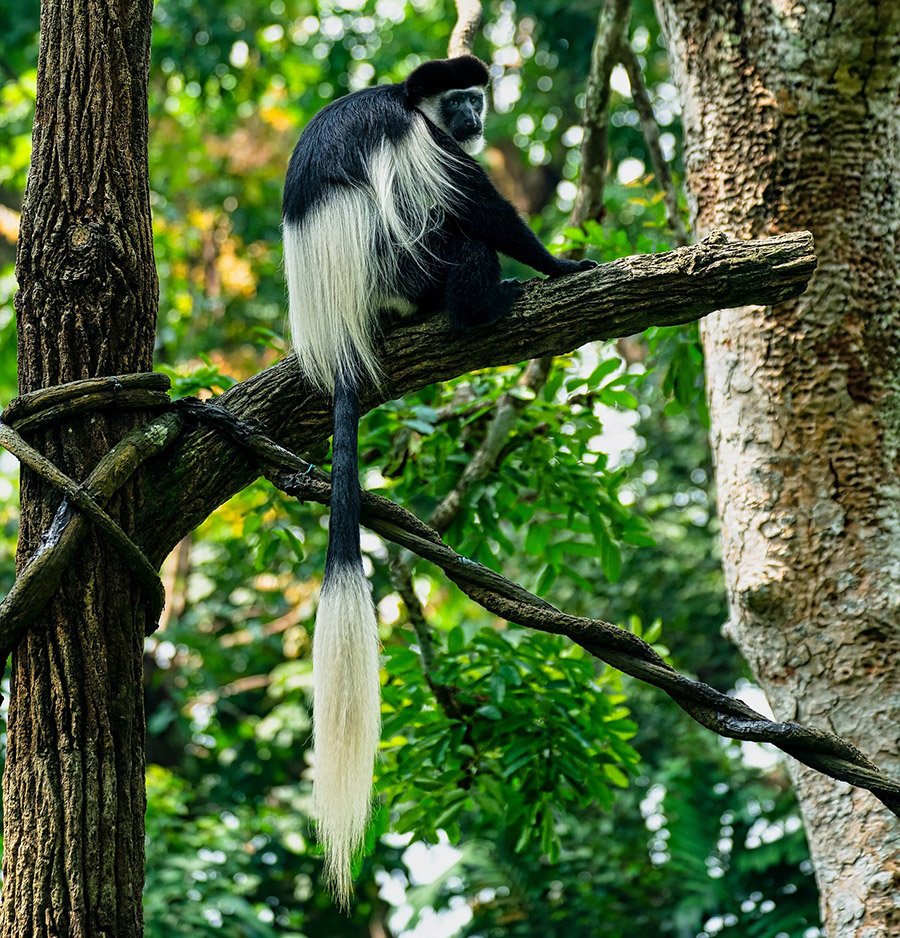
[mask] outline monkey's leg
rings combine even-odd
[[[495,250],[482,242],[462,238],[449,251],[449,265],[444,291],[444,305],[450,314],[453,327],[463,329],[489,325],[504,316],[521,293],[521,285],[516,281],[500,281],[500,265]]]

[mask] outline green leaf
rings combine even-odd
[[[542,554],[546,548],[551,532],[550,526],[539,523],[533,523],[527,528],[525,543],[525,550],[530,554],[538,556]]]
[[[494,721],[498,721],[502,719],[502,713],[498,707],[491,704],[485,704],[476,709],[476,713],[481,716]]]
[[[540,574],[536,588],[536,593],[541,596],[547,593],[557,578],[559,573],[559,568],[554,565],[548,564]]]
[[[604,378],[616,371],[621,366],[622,362],[617,355],[600,363],[588,377],[587,382],[590,387],[598,387]]]
[[[615,785],[621,788],[627,788],[629,784],[628,778],[622,770],[616,765],[606,762],[603,766],[603,771],[606,777]]]
[[[461,626],[457,625],[448,632],[447,643],[447,648],[449,653],[453,654],[457,654],[461,652],[465,646],[465,633]]]

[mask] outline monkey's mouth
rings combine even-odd
[[[452,134],[454,138],[458,143],[463,144],[469,143],[482,136],[483,130],[482,126],[467,121],[465,126],[454,129]]]
[[[477,131],[462,138],[455,138],[460,147],[467,153],[473,156],[479,153],[483,149],[485,142],[483,135],[481,131]]]

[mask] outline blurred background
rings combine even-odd
[[[180,544],[163,569],[169,603],[145,654],[148,768],[146,931],[149,936],[440,938],[454,936],[743,936],[809,938],[820,934],[811,864],[782,761],[770,749],[724,741],[698,727],[659,692],[621,677],[560,639],[511,627],[468,602],[434,569],[364,533],[364,548],[382,621],[384,729],[377,783],[379,801],[350,916],[338,914],[320,883],[321,859],[310,821],[310,627],[324,562],[326,513],[257,482],[230,501]],[[515,402],[517,418],[491,475],[471,488],[445,537],[457,550],[503,572],[571,613],[605,618],[644,636],[680,669],[765,708],[733,646],[720,633],[727,616],[716,538],[717,525],[696,325],[585,348],[555,361],[543,381],[523,381],[525,365],[482,372],[390,403],[364,417],[361,428],[363,483],[427,518],[480,446],[500,399]],[[456,12],[446,0],[224,0],[216,4],[158,0],[155,7],[150,93],[150,172],[160,296],[157,362],[180,395],[212,396],[284,356],[286,311],[279,224],[283,174],[298,133],[316,111],[333,98],[378,82],[402,80],[420,61],[445,55]],[[485,4],[485,25],[474,46],[495,76],[485,165],[546,242],[603,260],[675,246],[624,68],[613,70],[605,218],[578,231],[566,227],[578,180],[584,89],[600,5],[592,0],[504,0]],[[0,10],[0,403],[16,394],[14,247],[29,160],[38,46],[38,4],[32,0],[6,0]],[[676,184],[682,178],[679,110],[651,2],[636,0],[629,32]],[[0,453],[0,590],[12,584],[17,523],[17,463]],[[413,591],[402,601],[397,569]]]

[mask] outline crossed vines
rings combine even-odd
[[[12,401],[0,416],[0,443],[24,465],[60,490],[64,496],[38,547],[0,604],[0,662],[4,663],[52,596],[90,523],[116,546],[145,591],[151,622],[155,624],[166,600],[157,571],[134,541],[104,510],[111,497],[141,465],[170,445],[187,425],[201,423],[219,431],[237,447],[254,457],[261,474],[279,489],[301,500],[329,504],[331,496],[330,476],[273,441],[253,422],[239,419],[219,404],[188,398],[173,401],[168,395],[169,378],[154,372],[76,381],[26,394]],[[569,637],[601,661],[662,690],[695,721],[723,736],[740,740],[771,743],[804,764],[835,779],[869,790],[894,814],[900,817],[900,781],[887,776],[860,750],[837,735],[796,723],[771,721],[742,702],[678,672],[639,637],[606,621],[569,615],[492,570],[461,555],[444,543],[436,530],[385,497],[362,492],[362,522],[374,532],[438,566],[464,594],[489,611],[519,625]],[[81,483],[69,478],[21,436],[77,413],[101,408],[135,408],[160,412],[152,420],[124,436]]]

